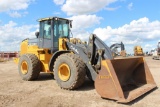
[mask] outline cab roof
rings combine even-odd
[[[48,17],[44,18],[38,19],[39,22],[47,20],[55,19],[59,19],[71,21],[71,20],[65,18],[55,17]]]

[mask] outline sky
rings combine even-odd
[[[72,29],[73,37],[82,39],[83,40],[88,41],[89,36],[92,32],[95,34],[107,44],[107,46],[111,46],[112,44],[117,43],[123,42],[125,46],[127,53],[133,53],[134,46],[138,45],[142,46],[144,52],[146,52],[156,48],[158,43],[160,40],[160,0],[0,0],[0,51],[19,51],[19,48],[21,41],[27,38],[35,38],[35,33],[39,28],[39,24],[37,20],[41,18],[54,16],[66,18],[73,20],[73,25]]]

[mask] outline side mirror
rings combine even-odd
[[[36,37],[38,38],[39,34],[39,32],[35,32]]]

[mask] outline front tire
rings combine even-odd
[[[21,75],[22,79],[28,81],[37,79],[39,75],[41,68],[41,64],[39,60],[36,55],[32,54],[25,54],[21,56],[19,62],[18,66],[20,77]]]
[[[63,54],[59,56],[56,60],[54,67],[54,76],[59,86],[64,89],[71,89],[69,90],[75,89],[79,87],[83,84],[85,80],[86,70],[86,66],[80,57],[80,56],[74,54],[68,53],[67,54]]]

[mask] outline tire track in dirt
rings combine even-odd
[[[0,106],[4,107],[9,106],[14,104],[14,102],[20,102],[26,98],[27,97],[20,95],[22,96],[12,95],[0,95]]]

